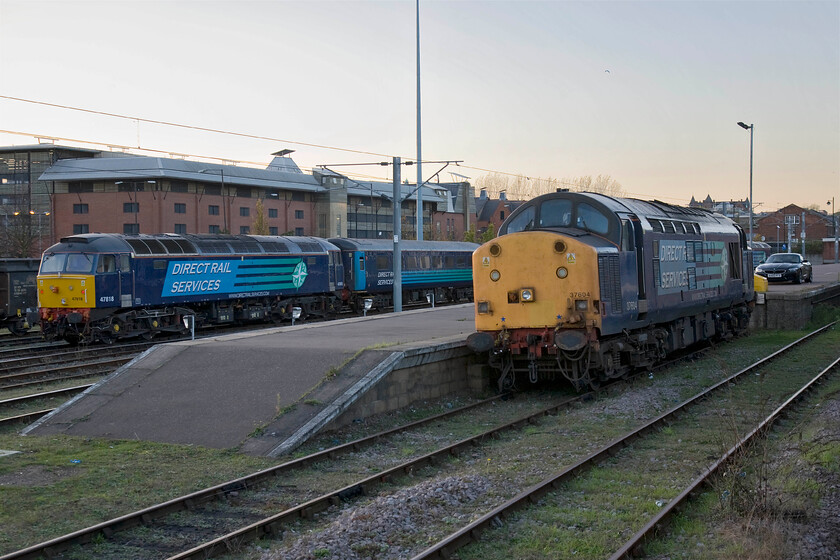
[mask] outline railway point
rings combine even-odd
[[[284,327],[157,345],[23,431],[33,435],[61,434],[118,439],[134,439],[232,449],[254,455],[279,456],[291,451],[320,431],[336,428],[366,417],[457,392],[487,392],[495,390],[489,372],[465,346],[466,337],[474,331],[474,304],[461,305]],[[798,328],[805,324],[816,306],[840,302],[840,264],[814,266],[814,282],[806,284],[772,284],[762,293],[751,317],[751,328]]]

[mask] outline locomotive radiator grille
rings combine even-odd
[[[622,308],[620,276],[619,271],[619,260],[618,255],[598,255],[599,284],[602,301],[607,301],[611,303],[611,313],[620,313]]]

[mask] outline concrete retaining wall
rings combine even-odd
[[[338,429],[349,424],[358,419],[396,410],[421,401],[440,398],[456,393],[468,393],[481,394],[492,390],[490,380],[489,368],[477,362],[475,354],[463,345],[441,352],[423,351],[413,355],[409,352],[395,367],[374,386],[325,427],[326,430]]]
[[[758,302],[751,316],[750,328],[759,329],[795,329],[802,328],[811,319],[815,305],[840,305],[840,286],[832,286],[810,290],[806,292],[780,293],[767,292],[763,294],[758,294]]]

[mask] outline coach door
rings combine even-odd
[[[119,273],[120,307],[131,307],[132,305],[134,286],[131,258],[130,254],[119,254]]]

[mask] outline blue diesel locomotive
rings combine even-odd
[[[362,271],[375,269],[376,263],[388,249],[384,247],[354,247],[346,240],[332,240],[349,247],[344,250],[329,240],[312,237],[167,234],[151,235],[85,234],[65,238],[44,252],[37,281],[41,327],[45,339],[64,339],[74,343],[99,340],[109,343],[117,339],[141,336],[148,339],[162,333],[182,333],[185,329],[184,317],[193,315],[197,326],[290,319],[293,308],[300,308],[302,320],[309,316],[326,317],[347,309],[355,309],[363,299],[376,297],[380,307],[389,303],[384,289],[358,276]],[[425,254],[446,259],[457,254],[466,264],[463,272],[470,277],[470,257],[474,244],[423,242]],[[425,284],[424,289],[460,290],[463,286],[446,284],[447,276],[436,274],[442,284]],[[368,268],[345,267],[345,263],[357,262],[360,254]],[[406,251],[403,262],[412,255]]]
[[[741,227],[728,218],[710,211],[591,193],[558,192],[537,197],[512,212],[495,239],[481,246],[473,255],[476,331],[466,342],[474,351],[487,354],[491,365],[500,372],[500,388],[510,388],[519,376],[534,382],[561,374],[579,390],[625,374],[634,368],[649,366],[670,352],[710,338],[725,337],[746,330],[754,301],[752,255]]]

